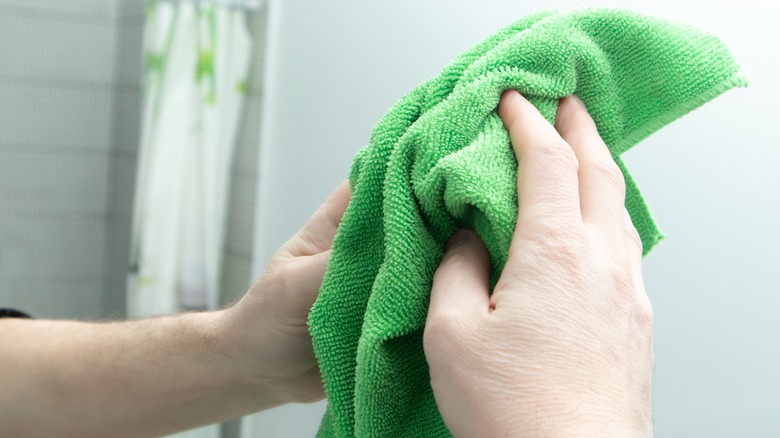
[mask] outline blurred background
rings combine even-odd
[[[297,230],[333,188],[346,177],[353,153],[367,142],[372,127],[398,98],[438,71],[464,50],[517,18],[541,10],[538,2],[495,0],[397,0],[393,1],[235,0],[211,1],[77,0],[0,0],[0,306],[20,308],[40,318],[117,319],[216,308],[239,298],[282,243]],[[668,238],[645,259],[645,279],[656,317],[654,407],[656,436],[780,437],[780,192],[780,141],[775,131],[780,118],[778,5],[757,0],[701,3],[669,1],[546,1],[543,8],[619,7],[687,22],[712,31],[725,40],[750,77],[750,88],[731,91],[648,138],[624,157]],[[307,437],[315,434],[325,403],[285,406],[240,420],[180,434],[187,437]]]

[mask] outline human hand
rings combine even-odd
[[[96,323],[5,318],[0,323],[0,350],[7,352],[0,361],[0,412],[1,436],[26,436],[161,436],[203,425],[223,421],[286,403],[315,401],[323,397],[322,384],[307,327],[308,311],[317,297],[336,230],[350,198],[349,187],[345,181],[327,200],[300,231],[280,248],[262,276],[239,302],[227,309],[214,312],[199,312],[140,320]]]
[[[489,296],[489,255],[479,238],[472,231],[459,231],[451,238],[435,277],[424,336],[424,350],[429,365],[434,396],[445,423],[455,437],[558,436],[651,436],[652,309],[643,284],[641,269],[642,243],[624,206],[625,182],[582,102],[573,96],[561,100],[554,129],[527,100],[514,90],[503,93],[498,112],[509,132],[518,162],[518,221],[503,274]]]
[[[222,322],[224,337],[230,344],[228,351],[238,369],[235,374],[240,379],[239,384],[256,386],[258,394],[265,398],[272,397],[275,405],[293,402],[312,402],[324,398],[322,382],[307,326],[308,313],[318,295],[330,253],[331,245],[342,216],[350,200],[349,184],[345,180],[329,197],[302,228],[277,251],[265,271],[241,300],[232,307],[224,311]]]

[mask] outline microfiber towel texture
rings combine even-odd
[[[375,127],[368,145],[357,153],[349,176],[352,198],[338,230],[320,293],[309,315],[309,325],[329,404],[319,430],[318,437],[449,437],[433,397],[422,341],[433,277],[447,239],[460,227],[472,228],[483,238],[491,257],[493,286],[504,266],[517,218],[516,162],[508,135],[496,111],[502,91],[515,88],[537,107],[548,121],[553,122],[559,99],[575,93],[584,102],[627,182],[626,206],[648,252],[663,238],[638,188],[619,157],[646,136],[732,87],[746,85],[746,80],[724,44],[714,36],[690,26],[618,10],[589,9],[570,12],[542,12],[517,21],[464,53],[434,78],[417,87],[397,103]]]

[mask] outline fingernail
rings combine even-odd
[[[445,244],[445,251],[448,251],[455,247],[466,243],[473,239],[474,233],[473,231],[466,229],[460,229],[455,232]]]

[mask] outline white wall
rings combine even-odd
[[[656,313],[654,411],[657,436],[780,436],[780,289],[776,274],[780,261],[780,194],[780,146],[775,130],[780,117],[777,76],[778,6],[762,0],[694,2],[664,0],[648,3],[635,1],[591,3],[570,1],[544,1],[544,8],[570,8],[588,5],[623,7],[692,23],[716,32],[728,43],[750,77],[751,87],[732,91],[659,132],[624,156],[668,238],[645,261],[646,285]],[[438,71],[462,51],[517,18],[541,9],[540,2],[437,0],[351,1],[271,0],[270,32],[257,222],[255,274],[259,274],[275,249],[303,223],[330,191],[347,175],[353,153],[367,142],[371,128],[399,97]],[[324,408],[320,405],[288,406],[257,415],[245,431],[245,436],[313,437]]]

